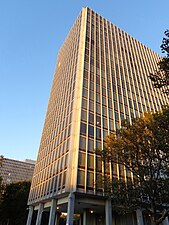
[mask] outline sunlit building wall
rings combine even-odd
[[[118,165],[114,165],[110,168],[104,169],[100,157],[96,154],[95,149],[99,148],[103,148],[104,138],[114,130],[119,128],[123,119],[131,120],[134,117],[139,117],[146,111],[150,111],[154,112],[160,110],[162,105],[167,103],[167,97],[161,94],[159,90],[154,89],[148,75],[157,69],[157,63],[160,59],[160,56],[119,28],[90,9],[84,8],[75,22],[60,50],[57,61],[43,131],[28,202],[30,206],[30,211],[36,209],[43,211],[43,208],[49,208],[50,212],[55,209],[55,212],[68,211],[68,217],[67,221],[71,221],[73,212],[83,215],[83,225],[88,223],[84,221],[90,221],[91,224],[109,224],[109,219],[111,214],[109,204],[104,196],[103,190],[98,181],[105,172],[111,177],[119,177],[130,178],[131,175]],[[86,210],[92,208],[98,216],[92,219],[88,215]],[[127,215],[131,225],[136,223],[136,215]],[[31,224],[29,219],[27,225]],[[51,215],[48,220],[51,221]]]

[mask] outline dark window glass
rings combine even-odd
[[[87,111],[83,110],[82,110],[81,114],[81,118],[83,121],[87,121]]]
[[[101,172],[102,170],[102,164],[101,157],[97,156],[96,159],[96,168],[97,172]]]
[[[84,88],[83,89],[83,97],[87,98],[88,96],[88,90]]]
[[[86,138],[82,137],[80,137],[80,140],[79,147],[81,150],[85,150],[86,148]]]
[[[101,105],[100,104],[96,104],[96,112],[99,114],[101,114]]]
[[[104,128],[108,128],[107,121],[107,120],[104,116],[103,119],[103,126]]]
[[[94,114],[93,113],[89,113],[89,123],[94,124]]]
[[[86,133],[86,124],[85,123],[81,123],[80,133],[85,135]]]
[[[118,111],[117,113],[115,110],[115,120],[118,121],[119,119]]]
[[[79,170],[78,173],[78,180],[77,181],[78,185],[83,187],[85,184],[85,171],[81,170]]]
[[[86,109],[87,107],[87,100],[83,98],[82,101],[82,107]]]
[[[96,118],[96,126],[101,126],[101,117],[97,115]]]
[[[90,152],[94,152],[94,141],[92,139],[88,139],[88,151]]]
[[[100,141],[96,141],[96,149],[100,149],[101,147],[101,142]]]
[[[88,169],[93,170],[94,170],[94,156],[92,155],[88,155],[87,162]]]
[[[90,101],[89,104],[89,109],[90,111],[94,111],[94,102]]]
[[[65,186],[66,176],[66,172],[64,172],[63,175],[63,181],[62,186],[63,184],[62,188],[66,187]]]
[[[100,139],[101,137],[101,129],[97,128],[96,131],[96,138]]]
[[[90,125],[88,127],[88,136],[90,137],[94,137],[94,127]]]
[[[78,164],[80,168],[85,168],[86,154],[82,152],[79,152],[79,155],[78,160],[79,158]]]
[[[87,185],[88,187],[92,187],[93,189],[94,185],[94,174],[93,173],[89,173],[88,171],[87,176]]]

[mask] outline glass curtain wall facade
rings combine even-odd
[[[76,79],[77,63],[79,43],[80,30],[81,24],[81,14],[74,25],[60,50],[56,66],[56,69],[50,95],[46,117],[39,150],[37,160],[33,177],[31,189],[29,198],[29,202],[39,201],[39,199],[44,199],[48,196],[57,194],[64,191],[65,187],[66,177],[68,162],[68,156],[69,152],[70,140],[72,121],[72,115],[74,99],[74,92]]]
[[[130,178],[130,174],[127,174],[124,169],[116,165],[104,171],[100,158],[94,151],[98,148],[103,148],[104,138],[114,130],[119,128],[123,119],[131,120],[134,117],[139,117],[146,111],[150,111],[154,112],[160,110],[162,105],[167,103],[167,98],[158,91],[153,88],[151,82],[148,77],[149,74],[157,69],[157,63],[160,59],[159,55],[90,9],[84,8],[75,22],[59,52],[47,112],[38,155],[32,182],[28,203],[29,205],[34,207],[44,201],[59,200],[63,195],[67,196],[71,193],[75,193],[74,208],[76,213],[76,197],[81,194],[85,194],[86,198],[94,197],[96,199],[102,199],[102,190],[97,183],[97,180],[105,173],[116,177],[121,176],[125,179]],[[84,205],[81,210],[85,208],[90,208],[90,203],[88,206]],[[69,206],[69,197],[67,203]]]

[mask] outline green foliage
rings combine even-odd
[[[0,204],[1,204],[3,197],[4,190],[4,186],[2,182],[2,177],[0,177]]]
[[[0,204],[0,224],[17,225],[21,225],[26,224],[27,216],[27,202],[30,186],[30,182],[28,182],[24,182],[11,183],[11,184],[5,186],[4,192],[2,196],[2,201]]]
[[[122,128],[107,137],[102,155],[102,159],[105,165],[111,164],[113,166],[117,165],[126,171],[126,176],[111,180],[105,175],[103,182],[105,192],[112,197],[112,201],[114,206],[126,211],[127,210],[132,210],[140,207],[146,210],[153,220],[154,224],[159,224],[169,213],[169,146],[169,107],[164,107],[162,111],[156,114],[146,113],[144,117],[133,120],[132,125],[126,121],[123,122]]]
[[[162,58],[162,59],[158,64],[158,69],[155,73],[151,73],[150,75],[150,79],[151,79],[155,88],[159,88],[165,93],[168,95],[169,95],[169,30],[166,30],[164,34],[165,34],[166,37],[164,38],[163,39],[161,46],[162,53],[165,53],[166,55],[166,56]]]

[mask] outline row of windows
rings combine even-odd
[[[144,62],[144,60],[151,60],[149,59],[151,58],[146,56],[146,51],[153,56],[152,59],[153,63],[155,57],[157,61],[158,59],[159,61],[159,57],[157,57],[148,49],[144,46],[139,43],[134,39],[130,37],[125,33],[121,31],[113,25],[110,27],[110,23],[106,22],[105,23],[105,27],[107,27],[107,23],[108,23],[108,27],[110,28],[109,32],[109,39],[107,42],[109,41],[109,45],[104,49],[103,48],[103,53],[107,51],[106,56],[110,55],[109,56],[110,61],[113,62],[114,58],[114,56],[111,61],[111,56],[115,55],[116,57],[117,51],[112,54],[111,53],[116,47],[117,45],[117,49],[122,49],[122,52],[126,52],[123,56],[123,69],[127,59],[131,58],[130,59],[126,68],[127,68],[130,73],[130,67],[132,68],[134,64],[135,67],[132,73],[138,73],[136,74],[144,73],[144,76],[148,76],[146,75],[150,73],[150,69],[149,72],[147,69],[151,66],[147,67],[145,66],[150,62]],[[144,94],[147,98],[149,101],[152,97],[152,95],[147,94],[147,90],[151,89],[152,92],[152,85],[149,89],[150,85],[148,84],[147,88],[146,86],[147,82],[147,79],[146,82],[144,86],[138,87],[141,89],[146,92]],[[90,21],[89,19],[87,24],[88,30],[88,34],[86,34],[90,37],[91,32],[90,27]],[[99,40],[102,37],[96,37],[100,34],[95,30],[93,38],[94,41],[95,38]],[[119,52],[116,59],[118,59],[120,64],[120,62],[122,54],[120,50]],[[112,33],[115,34],[116,38],[115,40],[111,41],[112,37]],[[146,57],[141,57],[139,48],[143,50],[141,54],[144,54]],[[99,45],[96,45],[96,49],[99,49],[103,46]],[[120,40],[124,42],[123,43],[119,43],[119,37],[120,35]],[[91,47],[93,46],[93,41],[90,41]],[[106,46],[106,39],[106,37],[103,41]],[[89,54],[93,54],[90,51],[86,53]],[[93,56],[98,57],[98,53]],[[112,48],[112,46],[113,41],[115,44]],[[135,54],[136,51],[140,53],[139,54]],[[108,60],[106,60],[105,63],[108,64]],[[123,37],[122,39],[121,33],[123,33]],[[88,37],[87,42],[89,42],[90,38],[89,39]],[[110,48],[110,52],[108,52],[108,51],[109,47]],[[110,64],[105,67],[110,67]],[[140,63],[142,67],[140,69]],[[137,82],[139,83],[139,81],[137,78]],[[158,101],[158,98],[156,98],[156,101]],[[131,44],[132,42],[136,44]],[[153,98],[153,103],[155,102]],[[136,49],[136,45],[137,45],[137,49]],[[111,63],[111,67],[112,65],[113,63]],[[88,59],[90,58],[89,56]],[[154,62],[153,65],[155,64]]]
[[[46,181],[35,187],[31,188],[31,191],[29,196],[29,200],[31,200],[42,199],[50,194],[55,194],[59,192],[61,193],[64,192],[65,185],[66,179],[66,171],[63,171],[63,172],[54,177],[53,177]]]
[[[92,156],[90,155],[87,156],[87,168],[85,168],[85,164],[84,164],[86,156],[85,157],[85,153],[81,153],[79,157],[83,164],[79,165],[77,181],[77,187],[84,190],[97,191],[99,191],[99,193],[102,189],[102,182],[103,176],[101,172],[102,170],[102,165],[100,161],[100,158],[99,161],[96,157],[96,170],[89,169],[92,168],[94,165],[94,160]],[[108,164],[106,167],[105,173],[111,180],[111,177],[115,178],[119,178],[118,177],[122,179],[131,180],[132,178],[131,173],[122,166],[116,164],[112,164],[110,169]],[[110,175],[110,171],[111,171],[113,172]],[[87,170],[88,172],[86,173],[85,171]],[[82,159],[84,160],[82,162],[81,158]]]
[[[69,139],[71,131],[72,114],[74,98],[74,91],[75,87],[76,73],[78,53],[80,35],[79,35],[81,24],[81,15],[75,23],[59,52],[56,69],[52,86],[48,107],[39,151],[34,176],[32,182],[31,190],[30,194],[29,201],[33,201],[38,198],[45,196],[51,193],[55,193],[60,191],[65,188],[65,184],[67,164],[69,145]]]
[[[32,187],[34,187],[38,186],[38,185],[46,180],[47,180],[52,177],[56,176],[61,172],[66,169],[67,169],[68,159],[68,154],[65,154],[67,155],[61,157],[61,158],[58,157],[56,161],[48,166],[45,165],[45,167],[39,174],[35,175],[34,175],[32,183]]]
[[[95,14],[95,18],[90,10],[88,11],[85,48],[84,76],[83,78],[82,107],[80,132],[79,149],[78,174],[77,183],[78,187],[84,190],[96,190],[97,182],[101,173],[106,173],[113,177],[122,177],[131,178],[131,173],[118,165],[107,165],[105,172],[103,166],[96,153],[96,149],[102,149],[106,135],[114,130],[119,128],[121,120],[139,116],[144,111],[149,111],[159,110],[163,101],[164,104],[165,100],[164,97],[159,96],[157,92],[153,90],[152,86],[147,77],[151,70],[156,68],[156,62],[160,58],[127,34],[105,20]],[[152,65],[145,66],[150,63]]]

